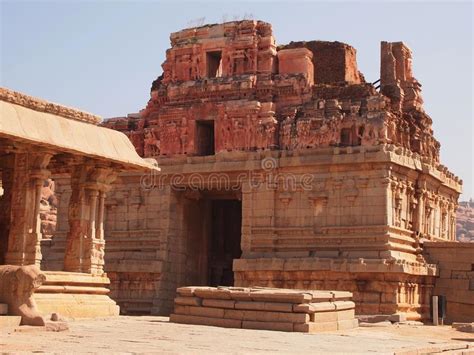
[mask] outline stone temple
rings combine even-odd
[[[381,42],[380,80],[369,84],[357,67],[356,50],[345,43],[317,41],[298,42],[277,46],[270,24],[260,21],[240,21],[188,29],[171,34],[162,74],[152,84],[150,101],[140,113],[107,120],[103,125],[126,133],[141,156],[156,158],[162,170],[159,174],[147,177],[132,173],[121,175],[108,202],[106,225],[107,241],[106,269],[111,281],[112,295],[126,313],[170,313],[177,287],[185,285],[228,285],[340,290],[352,291],[360,314],[383,314],[404,313],[411,319],[427,318],[438,269],[424,257],[424,243],[428,241],[453,241],[455,237],[455,212],[462,182],[439,162],[440,143],[433,136],[432,119],[424,110],[420,84],[412,73],[412,51],[402,42]]]
[[[412,52],[403,42],[381,42],[380,79],[373,83],[367,82],[357,67],[356,50],[346,43],[320,41],[296,42],[277,46],[270,24],[260,21],[245,20],[182,30],[171,34],[162,73],[152,84],[149,102],[139,113],[107,120],[101,125],[126,133],[141,158],[156,158],[161,169],[129,170],[120,173],[105,201],[104,234],[107,241],[104,270],[110,282],[111,298],[117,302],[123,314],[171,314],[177,288],[184,286],[260,286],[297,289],[351,291],[358,314],[404,314],[410,319],[429,319],[431,295],[444,292],[458,314],[465,315],[473,311],[474,288],[468,284],[460,291],[450,286],[451,270],[444,284],[437,284],[444,262],[451,262],[452,272],[469,273],[472,264],[459,260],[472,258],[472,248],[467,251],[455,242],[455,213],[463,182],[439,162],[440,143],[433,136],[432,119],[424,110],[420,84],[412,73]],[[69,225],[58,223],[51,237],[42,241],[42,269],[52,272],[66,268],[64,254],[70,239]],[[70,174],[55,176],[54,183],[58,220],[67,213],[73,193]]]

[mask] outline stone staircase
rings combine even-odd
[[[0,303],[0,329],[11,328],[13,328],[19,326],[21,321],[21,316],[14,316],[8,315],[8,305],[3,303]]]

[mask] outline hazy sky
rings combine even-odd
[[[251,16],[272,23],[277,43],[283,44],[293,40],[335,40],[352,44],[357,50],[358,66],[369,82],[379,79],[380,41],[405,41],[413,51],[414,73],[422,85],[426,111],[433,117],[435,135],[441,143],[441,162],[464,180],[464,200],[474,196],[473,183],[473,26],[473,6],[471,2],[269,2],[222,2],[92,1],[69,2],[65,1],[1,1],[1,85],[52,101],[79,108],[100,115],[105,118],[124,115],[142,109],[148,100],[151,83],[161,72],[170,33],[197,24],[203,16],[207,24]]]

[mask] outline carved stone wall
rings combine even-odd
[[[412,75],[411,52],[402,42],[381,42],[381,84],[367,83],[357,68],[355,48],[343,43],[315,41],[295,42],[277,48],[269,24],[259,21],[240,21],[188,29],[171,34],[171,48],[167,50],[162,73],[152,84],[149,102],[140,113],[104,121],[105,126],[126,132],[141,156],[158,158],[162,171],[156,176],[125,175],[120,178],[108,202],[106,231],[109,248],[106,269],[112,280],[112,292],[125,311],[169,314],[176,287],[207,282],[206,268],[207,252],[197,241],[205,226],[210,200],[218,198],[238,199],[242,205],[241,236],[241,258],[233,260],[234,284],[244,286],[259,285],[295,288],[322,288],[354,291],[357,313],[406,313],[412,319],[426,318],[437,268],[425,260],[422,253],[424,240],[449,241],[455,237],[454,218],[462,181],[439,163],[439,143],[433,135],[431,118],[423,110],[419,84]],[[202,141],[212,144],[212,149],[203,149]]]

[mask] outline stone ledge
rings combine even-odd
[[[352,272],[398,273],[406,273],[416,275],[436,276],[437,272],[437,265],[429,264],[424,264],[416,262],[407,262],[399,260],[393,262],[386,259],[366,259],[362,258],[354,259],[349,259],[319,258],[316,257],[312,258],[266,258],[244,259],[235,259],[233,263],[233,272],[260,271],[279,271],[283,272],[288,271],[329,271]]]
[[[0,88],[0,100],[1,100],[25,107],[33,110],[52,114],[57,116],[61,116],[65,118],[76,120],[93,124],[99,124],[101,121],[101,117],[76,109],[53,103],[47,101],[5,88]]]

